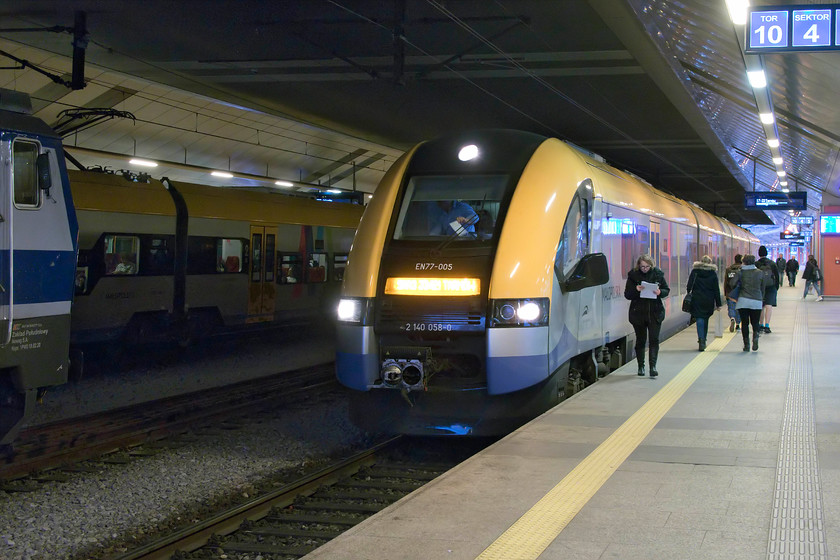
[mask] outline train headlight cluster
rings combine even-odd
[[[337,308],[337,319],[341,322],[363,324],[361,325],[370,324],[371,311],[373,307],[372,302],[373,300],[369,298],[341,298]]]
[[[501,299],[491,300],[492,310],[491,327],[520,327],[543,326],[548,325],[549,298],[531,298],[529,299]]]

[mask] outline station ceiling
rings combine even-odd
[[[84,12],[87,34],[85,89],[74,91],[6,59],[0,74],[0,86],[28,91],[49,122],[56,123],[60,109],[100,105],[132,113],[135,119],[115,118],[67,136],[85,158],[119,153],[185,164],[164,169],[172,176],[189,168],[229,168],[245,178],[273,177],[371,192],[389,164],[412,144],[456,130],[475,128],[516,128],[565,139],[600,155],[616,167],[630,171],[662,189],[740,224],[758,224],[757,234],[783,225],[788,213],[745,211],[744,191],[780,189],[746,70],[749,61],[766,69],[790,189],[808,191],[809,213],[819,208],[824,196],[836,197],[839,183],[840,114],[835,107],[840,85],[838,53],[744,56],[723,0],[474,0],[158,1],[31,0],[0,5],[0,50],[69,75],[72,34],[12,31],[18,28],[74,27],[78,12]]]

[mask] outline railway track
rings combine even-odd
[[[277,374],[222,387],[205,390],[42,425],[22,431],[11,456],[0,459],[0,490],[22,491],[38,480],[54,480],[65,475],[60,471],[77,470],[72,464],[106,455],[103,462],[125,462],[135,456],[154,452],[154,443],[195,429],[225,429],[234,418],[302,398],[309,393],[335,386],[334,371],[332,363]],[[20,481],[29,476],[29,483]]]
[[[404,438],[396,437],[256,498],[247,503],[217,514],[190,527],[118,557],[114,560],[158,560],[176,558],[180,560],[248,554],[259,555],[266,558],[297,558],[305,555],[435,478],[465,458],[463,454],[451,455],[451,459],[427,461],[393,459],[393,450],[403,443]]]

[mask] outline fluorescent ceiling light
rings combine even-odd
[[[340,194],[343,192],[340,190],[332,189],[328,189],[326,192],[330,194]]]
[[[780,145],[780,141],[777,139],[773,138],[767,140],[767,143],[770,148],[778,148]]]
[[[760,119],[763,124],[771,124],[775,121],[773,113],[760,113],[759,115]]]
[[[786,181],[780,181],[780,186],[785,187],[789,186],[788,185],[788,182]]]
[[[777,171],[777,175],[780,177],[784,177],[786,176],[786,172],[783,170],[781,171]]]
[[[274,182],[274,184],[278,186],[285,187],[292,187],[294,186],[292,182],[279,180]]]
[[[783,188],[780,190],[784,193],[786,193],[790,192],[788,188]]]
[[[726,0],[726,3],[732,23],[736,25],[745,25],[747,22],[747,18],[749,5],[749,0]]]
[[[129,164],[147,167],[157,167],[158,163],[153,161],[142,159],[133,158],[129,160]]]
[[[232,178],[233,174],[228,172],[218,171],[212,171],[211,174],[212,176],[224,178]]]
[[[773,159],[772,157],[772,162],[776,165],[781,165],[783,162],[783,158],[781,157],[774,157]]]
[[[766,75],[764,70],[759,70],[755,71],[748,71],[747,74],[750,85],[754,88],[763,88],[767,86],[767,82]]]

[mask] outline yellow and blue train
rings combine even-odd
[[[622,297],[626,276],[640,254],[650,253],[671,287],[662,334],[664,338],[687,326],[680,304],[693,262],[708,253],[722,270],[735,253],[755,253],[760,242],[751,233],[606,164],[602,159],[559,140],[519,131],[489,130],[461,133],[420,144],[398,159],[382,180],[359,225],[346,268],[338,316],[336,369],[339,382],[355,391],[350,409],[353,421],[365,428],[411,434],[492,435],[506,433],[633,358],[634,332],[627,319],[629,302]]]
[[[41,120],[33,116],[29,96],[15,91],[0,89],[0,257],[0,451],[5,452],[40,398],[48,387],[66,383],[69,365],[70,316],[76,260],[77,224],[60,137]]]

